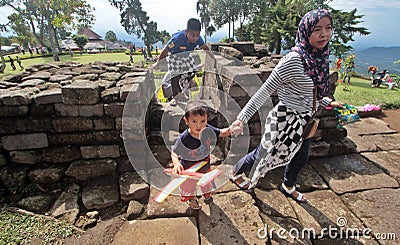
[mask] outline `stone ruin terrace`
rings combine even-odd
[[[312,144],[311,159],[299,176],[297,188],[305,194],[309,204],[299,204],[287,198],[276,189],[282,181],[283,168],[271,171],[252,193],[244,192],[227,180],[226,176],[239,156],[227,153],[235,140],[221,140],[212,154],[212,161],[225,171],[217,180],[222,186],[213,196],[214,202],[207,206],[201,198],[202,210],[193,213],[175,195],[160,204],[151,201],[159,190],[143,182],[131,165],[147,167],[145,163],[154,157],[165,167],[170,161],[168,147],[176,139],[181,121],[183,103],[173,109],[153,99],[155,90],[153,73],[145,69],[118,63],[97,63],[92,64],[60,63],[31,66],[26,72],[8,77],[0,83],[0,184],[5,200],[15,206],[37,213],[47,213],[87,230],[94,242],[99,236],[113,244],[249,244],[398,244],[400,234],[400,188],[400,135],[382,121],[373,117],[364,117],[361,122],[348,125],[343,129],[336,129],[334,114],[330,111],[320,112],[321,124]],[[214,47],[219,51],[244,61],[248,68],[243,68],[223,55],[217,57],[217,74],[206,71],[203,77],[205,86],[222,89],[242,107],[259,85],[251,83],[257,77],[265,81],[279,58],[248,44],[236,44],[228,47]],[[134,149],[126,149],[122,131],[124,107],[128,100],[137,109],[151,101],[146,112],[134,109],[129,115],[130,129],[137,133],[127,140],[136,144]],[[212,124],[222,127],[235,118],[224,118],[218,112],[221,107],[231,108],[222,101],[217,101],[206,92],[202,95],[214,106],[210,119]],[[256,115],[249,122],[250,149],[260,141],[264,115]],[[177,129],[171,131],[167,138],[160,132],[160,121],[165,114],[172,118]],[[346,231],[356,230],[367,232],[372,237],[343,238]],[[342,238],[321,234],[329,227],[343,229]],[[315,237],[290,237],[304,229],[315,231]],[[384,240],[382,236],[390,237],[395,232],[396,240]],[[331,74],[331,84],[337,80],[337,74]],[[113,222],[117,229],[107,229]],[[84,241],[85,234],[75,242]],[[147,143],[151,150],[149,155],[146,150]],[[107,225],[105,229],[98,229],[103,224]],[[238,139],[238,146],[245,144]]]

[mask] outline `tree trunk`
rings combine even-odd
[[[276,54],[280,54],[281,52],[281,50],[282,46],[281,48],[282,44],[281,37],[278,33],[278,35],[276,49]]]
[[[55,42],[57,50],[60,51],[61,50],[59,44],[57,32],[57,30],[53,25],[53,30],[54,34]]]
[[[233,42],[235,39],[235,31],[234,20],[232,20],[232,38]]]
[[[231,24],[229,20],[228,25],[228,43],[230,43],[230,39],[231,29]]]
[[[148,56],[150,58],[152,58],[151,49],[151,45],[146,45]]]
[[[58,48],[56,47],[54,34],[53,27],[50,20],[49,20],[47,24],[47,28],[49,36],[50,45],[51,47],[54,60],[55,61],[60,61],[58,54]]]
[[[6,62],[3,56],[2,52],[0,52],[1,64],[0,69],[0,73],[4,73],[4,71],[6,67]],[[0,51],[1,49],[1,44],[0,46]]]
[[[32,28],[32,32],[37,41],[39,42],[41,46],[45,46],[42,38],[36,33],[36,29],[33,21],[31,18],[29,18],[31,27]]]

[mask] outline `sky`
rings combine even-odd
[[[355,42],[349,44],[358,49],[363,49],[374,46],[387,47],[400,46],[400,34],[398,24],[400,21],[400,7],[399,0],[333,0],[329,5],[336,9],[350,11],[357,7],[357,15],[364,15],[361,25],[369,30],[371,34],[367,36],[354,35]],[[191,17],[199,18],[196,12],[196,4],[197,0],[175,0],[171,1],[149,0],[141,0],[143,10],[146,11],[151,21],[157,22],[159,30],[165,30],[171,34],[175,33],[176,31],[185,29],[186,21]],[[128,35],[120,23],[120,14],[119,10],[111,5],[108,0],[86,0],[90,5],[95,8],[94,14],[96,19],[92,29],[104,38],[105,34],[108,30],[112,30],[117,34],[117,38],[129,41],[136,39],[135,35]],[[215,32],[210,40],[218,40],[228,35],[227,25]],[[6,12],[0,8],[0,20],[3,24]]]

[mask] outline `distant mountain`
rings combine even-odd
[[[400,64],[394,64],[394,62],[400,60],[400,47],[373,47],[360,51],[355,51],[356,59],[356,73],[367,74],[367,70],[368,66],[373,65],[377,66],[380,70],[387,69],[391,73],[400,74]]]

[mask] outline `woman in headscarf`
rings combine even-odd
[[[316,107],[321,106],[343,107],[343,103],[333,100],[327,96],[330,82],[329,75],[329,50],[328,46],[332,33],[332,20],[328,11],[323,9],[309,11],[302,19],[299,24],[296,36],[295,46],[287,55],[283,57],[262,86],[249,101],[239,114],[236,121],[230,126],[235,135],[242,133],[244,125],[270,96],[273,92],[277,90],[280,102],[270,111],[266,119],[265,132],[258,147],[238,161],[234,167],[230,179],[244,189],[252,189],[269,170],[286,165],[283,183],[279,186],[279,190],[296,201],[304,203],[306,199],[294,188],[298,174],[308,160],[310,140],[301,138],[304,127],[313,114],[313,101],[316,96]],[[249,174],[251,179],[249,184],[240,176],[243,172]]]

